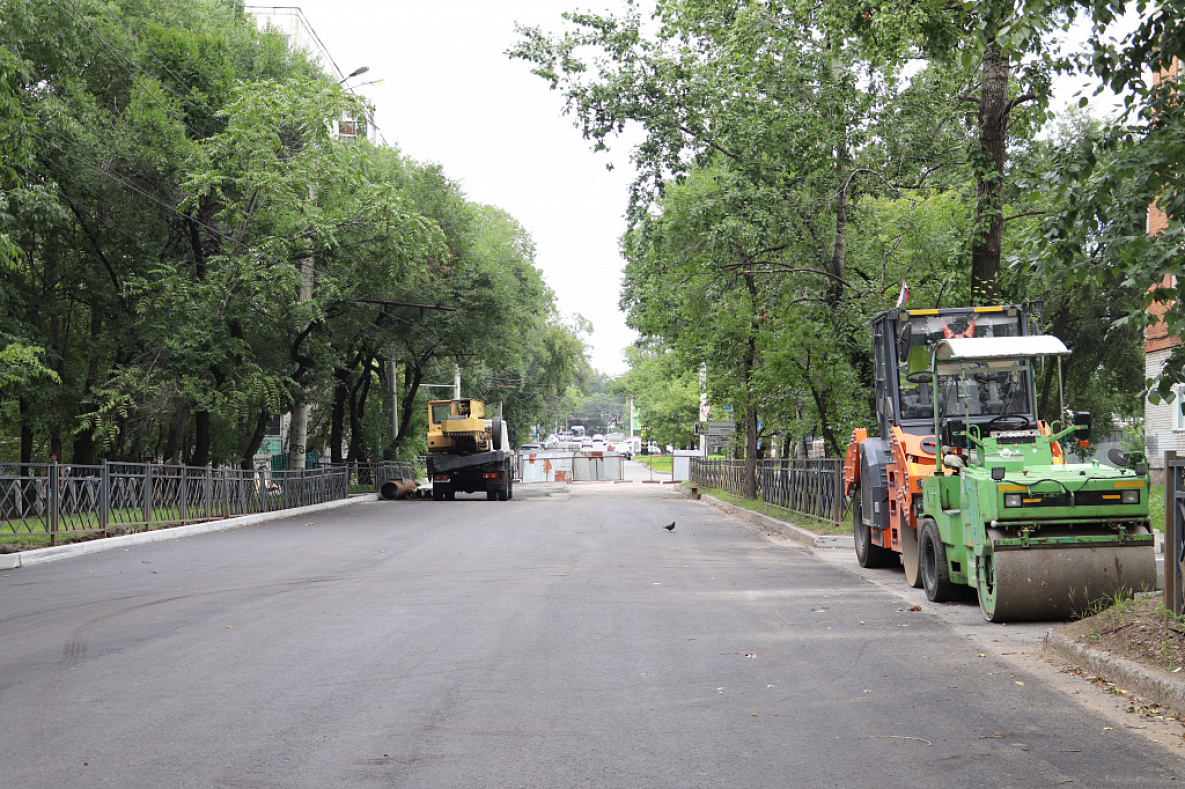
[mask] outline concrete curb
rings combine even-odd
[[[312,505],[167,528],[52,547],[0,555],[0,569],[15,569],[125,547],[169,540],[238,528],[258,523],[333,509],[361,502],[378,500],[378,494],[357,494],[343,499]]]
[[[1099,652],[1062,634],[1050,631],[1044,639],[1044,651],[1117,685],[1179,715],[1185,715],[1185,681],[1165,677],[1132,661]]]
[[[706,494],[700,494],[699,499],[732,515],[782,535],[796,543],[810,547],[822,548],[853,547],[853,538],[849,535],[820,535],[785,521],[740,507]]]

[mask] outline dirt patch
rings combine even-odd
[[[1119,603],[1090,617],[1055,628],[1060,633],[1095,650],[1133,661],[1145,667],[1170,676],[1185,683],[1185,618],[1178,618],[1165,608],[1163,594],[1154,594]]]

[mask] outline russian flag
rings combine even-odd
[[[897,309],[898,308],[902,307],[908,299],[909,295],[909,289],[906,283],[903,282],[896,304]]]

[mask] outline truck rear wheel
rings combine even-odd
[[[936,522],[930,518],[924,518],[919,521],[920,529],[919,546],[921,578],[928,599],[932,602],[946,602],[954,599],[956,590],[949,578],[949,565],[947,559],[945,546],[942,541]]]
[[[864,568],[880,568],[892,566],[896,561],[896,554],[891,550],[872,544],[870,527],[863,522],[862,513],[861,492],[858,485],[854,488],[852,504],[854,541],[858,562]]]

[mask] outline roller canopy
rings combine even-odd
[[[935,350],[936,358],[940,365],[967,363],[987,363],[993,366],[997,363],[1015,363],[1027,361],[1030,356],[1067,355],[1070,351],[1061,340],[1052,336],[1038,335],[1034,336],[962,338],[940,340]]]

